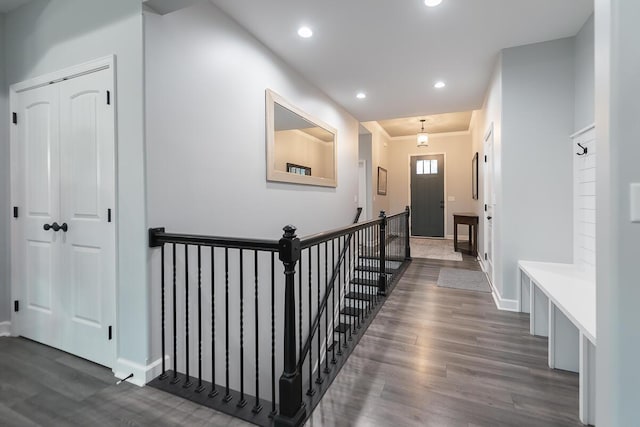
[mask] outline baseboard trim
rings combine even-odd
[[[7,321],[3,321],[5,322],[0,322],[0,337],[6,337],[11,336],[11,322]]]
[[[132,374],[134,375],[126,381],[128,382],[141,387],[143,386],[161,374],[162,367],[161,363],[162,359],[160,358],[145,366],[122,358],[117,358],[116,365],[113,370],[115,376],[119,379],[123,379]],[[169,364],[169,356],[165,356],[165,361],[168,366]]]
[[[487,277],[487,281],[489,282],[492,292],[492,296],[495,304],[498,309],[502,311],[519,312],[519,304],[518,300],[514,299],[507,299],[503,298],[488,276],[486,268],[484,264],[483,260],[478,257],[478,260],[481,268]]]
[[[502,311],[519,312],[519,305],[517,300],[513,299],[506,299],[502,297],[495,287],[491,284],[492,290],[492,295],[495,303],[498,309]]]

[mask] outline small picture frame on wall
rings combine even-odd
[[[472,198],[477,201],[479,197],[478,192],[478,160],[479,156],[478,152],[476,152],[473,158],[472,163]]]
[[[380,195],[386,195],[387,193],[387,170],[381,167],[378,167],[377,189],[377,194]]]

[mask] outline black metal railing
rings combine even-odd
[[[297,238],[295,227],[286,226],[281,240],[256,240],[166,233],[163,228],[149,229],[149,247],[159,247],[160,303],[162,372],[150,385],[259,425],[301,425],[311,413],[368,326],[410,259],[407,210],[387,218],[383,211],[378,219],[357,223],[360,209],[353,225],[303,238]]]

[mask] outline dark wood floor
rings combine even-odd
[[[578,379],[576,374],[549,370],[546,364],[546,340],[528,335],[528,316],[497,311],[490,294],[439,288],[435,284],[441,267],[478,269],[477,262],[466,256],[463,262],[415,259],[312,416],[308,426],[489,426],[578,426]],[[127,384],[116,385],[111,371],[56,350],[19,338],[0,338],[0,426],[54,426],[58,425],[99,426],[117,425],[138,426],[205,426],[247,425],[244,422],[148,387],[140,388]]]
[[[0,338],[0,426],[81,426],[85,427],[114,426],[243,426],[248,424],[226,415],[149,387],[142,388],[126,383],[115,385],[116,380],[110,370],[54,349],[20,338]]]
[[[449,267],[479,270],[478,262],[465,256],[463,262],[415,259],[373,322],[309,421],[307,426],[439,426],[581,426],[578,417],[578,374],[550,370],[547,366],[547,339],[529,336],[528,315],[498,311],[490,294],[436,287],[440,267]]]

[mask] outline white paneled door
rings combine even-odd
[[[485,157],[484,164],[484,200],[485,204],[484,237],[485,245],[484,263],[487,275],[492,284],[494,283],[494,225],[495,221],[494,217],[496,208],[496,202],[494,184],[494,148],[493,125],[489,132],[485,137],[484,146]]]
[[[115,324],[115,170],[114,111],[110,101],[112,76],[110,68],[17,93],[14,104],[17,111],[17,165],[14,176],[17,181],[15,200],[18,204],[19,214],[15,224],[14,288],[17,292],[18,307],[16,332],[21,335],[106,366],[112,366],[115,358],[114,328]]]

